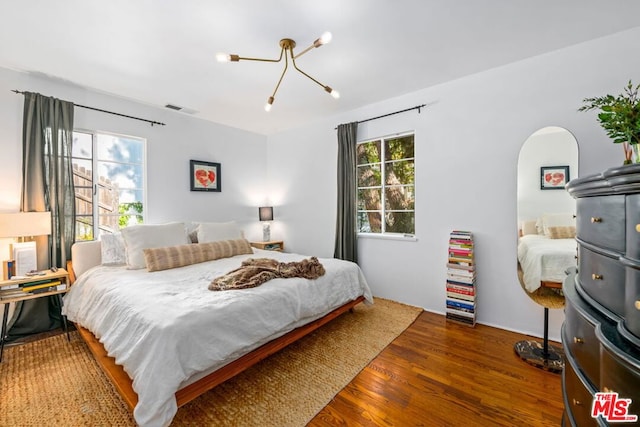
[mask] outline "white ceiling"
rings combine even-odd
[[[311,1],[291,0],[108,0],[0,0],[2,20],[0,27],[0,67],[40,74],[154,106],[170,103],[194,110],[197,117],[267,135],[309,122],[502,65],[635,27],[640,24],[640,2],[625,0],[322,0]],[[299,58],[296,65],[321,82],[340,91],[342,97],[337,101],[290,66],[277,95],[271,113],[262,109],[281,73],[284,64],[245,62],[221,64],[214,59],[217,52],[235,53],[242,56],[278,58],[280,38],[293,38],[297,43],[296,53],[309,45],[324,31],[332,31],[334,41]]]

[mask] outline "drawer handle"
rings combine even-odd
[[[575,337],[574,337],[573,341],[575,342],[573,343],[579,344],[583,344],[584,342],[583,338]]]
[[[603,276],[598,274],[594,274],[596,273],[592,274],[592,279],[595,280],[602,280],[603,278]]]
[[[635,308],[640,311],[640,300],[636,300],[634,304]]]
[[[640,232],[640,224],[637,224],[635,227],[636,230],[639,234]]]
[[[582,402],[574,398],[572,400],[574,405],[577,406],[582,406]]]
[[[600,217],[591,217],[591,223],[600,223],[602,222],[602,218]]]

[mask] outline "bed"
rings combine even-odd
[[[521,228],[522,232],[518,242],[518,268],[522,283],[526,291],[530,293],[534,292],[541,287],[561,289],[568,268],[576,265],[576,259],[577,249],[575,237],[575,225],[571,225],[571,221],[575,221],[572,216],[566,220],[569,225],[544,225],[532,228],[526,225]],[[557,214],[555,221],[559,222]],[[546,222],[552,223],[550,219]]]
[[[169,424],[180,406],[348,310],[360,302],[373,303],[372,295],[362,272],[356,264],[335,259],[318,259],[327,272],[315,280],[300,278],[277,278],[250,289],[215,291],[207,289],[212,280],[237,268],[248,258],[272,258],[283,263],[302,261],[306,256],[250,248],[251,252],[152,272],[144,268],[132,269],[128,262],[105,265],[105,241],[74,244],[70,269],[77,276],[72,287],[64,299],[63,314],[73,321],[96,357],[133,411],[137,423],[143,426],[163,426]],[[167,241],[152,242],[150,247],[161,248]],[[133,244],[149,245],[149,241],[140,243],[137,238]]]

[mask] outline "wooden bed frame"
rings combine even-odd
[[[177,391],[175,395],[178,407],[180,407],[227,380],[237,375],[266,358],[324,325],[347,311],[352,311],[353,307],[363,301],[365,297],[361,296],[347,303],[324,316],[312,322],[297,328],[263,345],[195,382]],[[90,331],[78,325],[75,325],[81,336],[88,346],[100,366],[112,382],[131,410],[135,407],[138,401],[138,397],[132,386],[132,380],[124,370],[122,366],[115,363],[115,359],[108,356],[103,346]],[[67,264],[71,285],[75,282],[76,277],[70,260]]]

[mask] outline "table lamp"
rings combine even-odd
[[[259,219],[263,224],[263,241],[267,242],[271,240],[270,233],[270,223],[273,219],[273,207],[259,207]]]
[[[12,245],[11,254],[15,263],[15,275],[23,275],[27,272],[37,269],[37,258],[36,243],[33,237],[51,234],[51,212],[20,212],[18,213],[0,213],[0,238],[20,238],[19,242]],[[9,275],[9,271],[4,274]]]

